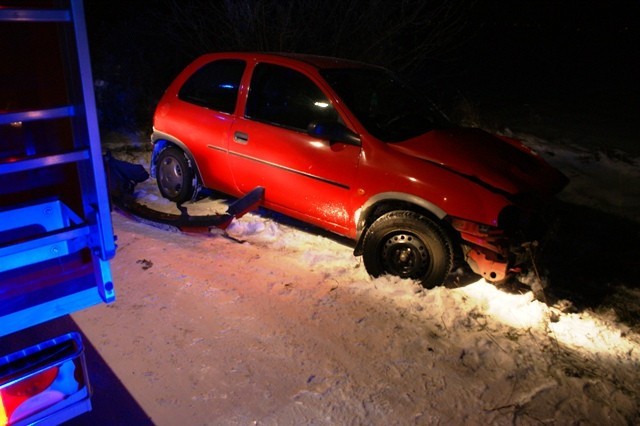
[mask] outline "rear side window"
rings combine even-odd
[[[246,65],[244,61],[240,60],[218,60],[205,65],[193,74],[185,83],[179,91],[178,96],[181,100],[208,108],[214,110],[229,113],[234,111],[238,95],[239,88],[242,76]]]
[[[294,70],[285,67],[269,64],[258,64],[253,73],[245,114],[247,118],[297,130],[305,131],[310,123],[314,121],[338,121],[338,115],[331,103],[321,90],[306,76]]]

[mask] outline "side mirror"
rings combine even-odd
[[[307,129],[307,133],[312,136],[332,142],[341,142],[350,145],[357,146],[361,146],[361,140],[358,134],[349,129],[345,126],[337,122],[311,122]]]

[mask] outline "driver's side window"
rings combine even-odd
[[[324,94],[314,83],[301,73],[288,68],[276,65],[263,63],[256,66],[253,73],[245,113],[246,118],[300,131],[306,131],[308,125],[314,121],[337,121],[338,115],[333,106]]]

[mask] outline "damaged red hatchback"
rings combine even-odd
[[[365,267],[371,276],[390,274],[419,280],[428,288],[443,283],[456,257],[465,260],[474,271],[491,281],[499,281],[527,261],[525,245],[540,236],[540,208],[567,184],[567,179],[519,141],[453,125],[426,99],[418,97],[386,69],[346,60],[294,54],[224,53],[203,55],[185,69],[168,88],[156,109],[152,139],[154,146],[151,169],[163,196],[178,203],[195,199],[200,188],[210,188],[238,197],[257,187],[264,188],[264,206],[355,240],[355,255],[363,255]]]

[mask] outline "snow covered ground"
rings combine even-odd
[[[606,155],[566,144],[559,145],[527,134],[515,134],[572,178],[561,198],[566,204],[561,213],[569,223],[549,264],[551,283],[548,303],[539,302],[525,289],[501,289],[464,273],[459,284],[427,290],[412,281],[386,277],[371,280],[347,243],[262,209],[233,222],[227,232],[215,231],[203,236],[169,232],[113,214],[119,249],[112,265],[118,300],[113,305],[101,306],[74,314],[74,320],[155,425],[254,424],[266,425],[403,424],[640,424],[640,340],[638,314],[640,295],[636,241],[640,227],[640,161],[627,155]],[[172,204],[160,198],[152,180],[138,185],[136,196],[153,206],[171,212]],[[207,198],[189,206],[191,213],[225,212],[226,201]],[[148,152],[130,148],[136,144],[126,140],[128,149],[118,151],[119,157],[148,165]],[[110,421],[126,422],[127,416],[115,407]]]

